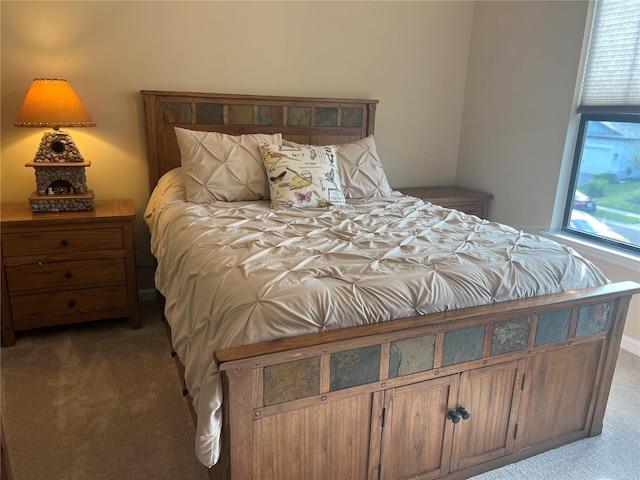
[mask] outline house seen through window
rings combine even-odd
[[[640,254],[640,3],[626,0],[597,0],[578,109],[580,119],[562,227],[566,231],[602,244]]]

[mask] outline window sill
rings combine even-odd
[[[634,272],[637,277],[640,267],[640,256],[602,245],[596,244],[564,232],[554,231],[542,231],[540,234],[574,249],[583,255],[599,261],[608,262],[627,269]]]

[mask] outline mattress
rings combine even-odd
[[[165,174],[153,191],[144,216],[151,233],[151,250],[158,262],[155,278],[156,287],[166,299],[165,315],[171,327],[173,347],[185,366],[185,381],[197,413],[196,454],[207,468],[218,461],[220,450],[222,383],[213,354],[218,349],[347,327],[603,285],[609,280],[592,264],[566,245],[398,193],[368,200],[349,200],[346,205],[318,208],[271,209],[268,201],[187,203],[180,167]]]

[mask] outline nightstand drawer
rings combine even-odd
[[[119,259],[94,259],[64,262],[41,263],[7,267],[5,271],[10,295],[15,292],[29,291],[42,288],[63,289],[115,282],[126,282],[126,268],[124,258]]]
[[[454,186],[435,186],[433,187],[422,187],[402,188],[398,190],[403,194],[413,196],[443,207],[453,209],[482,218],[487,218],[490,201],[493,195],[483,192],[466,188]]]
[[[40,294],[15,296],[10,299],[13,317],[16,322],[27,320],[77,314],[85,314],[98,311],[128,308],[127,291],[126,286],[113,286],[111,287],[73,290]]]
[[[118,228],[96,228],[92,229],[49,231],[27,232],[8,234],[3,234],[2,241],[2,256],[22,256],[40,254],[53,254],[118,249],[122,249],[124,244],[122,229]]]
[[[443,206],[461,211],[468,214],[477,216],[482,218],[484,215],[484,209],[483,205],[471,204],[451,204],[449,205],[441,205]]]

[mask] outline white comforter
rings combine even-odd
[[[327,208],[271,210],[268,202],[249,202],[194,204],[186,201],[180,168],[165,174],[154,191],[144,215],[151,232],[151,249],[158,262],[155,280],[157,288],[166,298],[165,314],[172,330],[173,346],[186,368],[185,379],[198,416],[196,452],[201,462],[209,467],[218,461],[221,420],[222,387],[213,352],[222,348],[367,323],[371,323],[606,284],[603,273],[571,249],[547,239],[401,195],[367,201],[350,201],[347,205]]]

